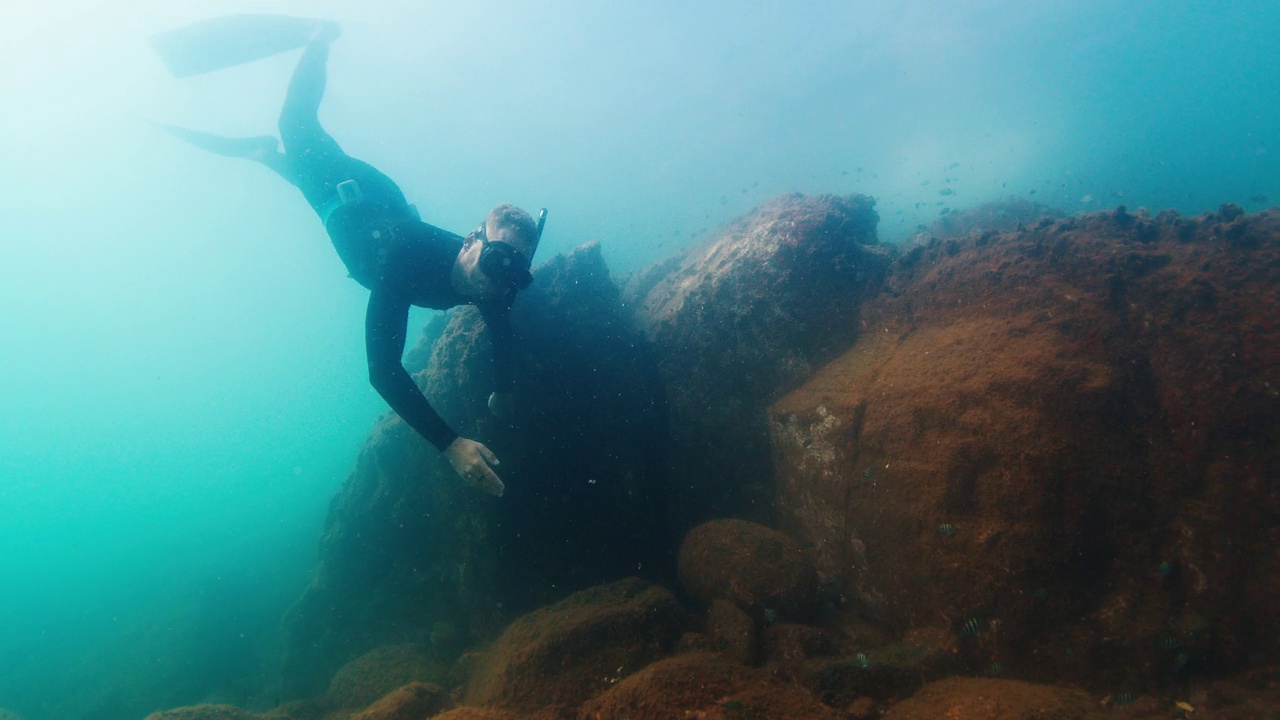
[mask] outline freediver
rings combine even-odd
[[[400,418],[437,448],[469,486],[500,497],[505,487],[494,469],[499,459],[481,442],[460,436],[432,408],[402,364],[410,305],[441,310],[469,303],[478,307],[490,333],[496,390],[489,396],[489,410],[500,417],[509,415],[512,400],[510,306],[517,293],[532,283],[531,261],[540,239],[545,209],[536,221],[525,211],[507,203],[494,208],[477,228],[464,238],[421,221],[395,182],[371,165],[347,155],[321,125],[317,115],[324,91],[330,44],[341,33],[336,23],[324,23],[306,46],[290,82],[278,123],[284,153],[279,151],[276,137],[231,138],[165,125],[159,126],[193,145],[221,155],[258,161],[298,188],[320,218],[350,276],[370,291],[365,330],[370,383]]]

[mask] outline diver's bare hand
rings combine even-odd
[[[504,485],[491,467],[500,464],[495,455],[483,444],[460,436],[451,442],[444,450],[444,454],[460,477],[469,485],[478,490],[499,497],[503,495]]]

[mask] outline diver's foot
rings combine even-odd
[[[256,160],[269,155],[274,155],[278,153],[279,142],[275,136],[259,136],[245,139],[245,157]]]
[[[311,39],[312,43],[329,43],[337,39],[341,34],[341,28],[338,23],[330,21],[321,21]]]

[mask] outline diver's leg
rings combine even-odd
[[[291,79],[279,120],[279,127],[286,153],[290,155],[343,154],[337,143],[321,126],[318,117],[318,112],[325,89],[330,42],[317,40],[306,47]]]
[[[219,155],[253,160],[259,162],[275,172],[292,184],[297,183],[290,173],[283,154],[278,151],[279,141],[273,136],[241,137],[227,137],[176,126],[153,122],[151,124],[180,139],[196,147]]]
[[[280,116],[279,125],[289,169],[295,177],[292,181],[302,192],[312,206],[323,215],[322,209],[333,201],[338,184],[348,180],[357,180],[365,202],[399,207],[407,205],[403,194],[393,181],[375,168],[346,154],[319,122],[318,111],[324,93],[327,76],[326,68],[330,45],[323,33],[305,49],[292,78]]]
[[[178,138],[206,151],[225,156],[249,159],[257,159],[258,155],[269,152],[277,152],[278,144],[277,138],[270,136],[263,136],[244,138],[222,136],[167,124],[152,122],[151,124]]]

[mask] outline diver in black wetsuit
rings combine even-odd
[[[323,27],[304,51],[290,83],[278,124],[285,152],[278,152],[275,137],[230,138],[169,126],[160,126],[174,135],[211,152],[259,161],[297,187],[320,217],[338,253],[354,279],[371,291],[366,318],[366,344],[371,384],[398,415],[446,456],[457,473],[475,488],[501,497],[504,487],[493,469],[499,461],[485,445],[460,436],[432,409],[401,363],[410,305],[441,309],[472,303],[479,308],[492,337],[496,388],[489,401],[490,410],[499,416],[508,413],[511,387],[509,307],[517,292],[531,283],[530,263],[541,234],[545,210],[536,223],[528,213],[511,205],[498,205],[478,228],[464,238],[420,221],[396,183],[369,164],[348,156],[318,122],[318,110],[324,91],[330,42],[339,35],[336,24]]]

